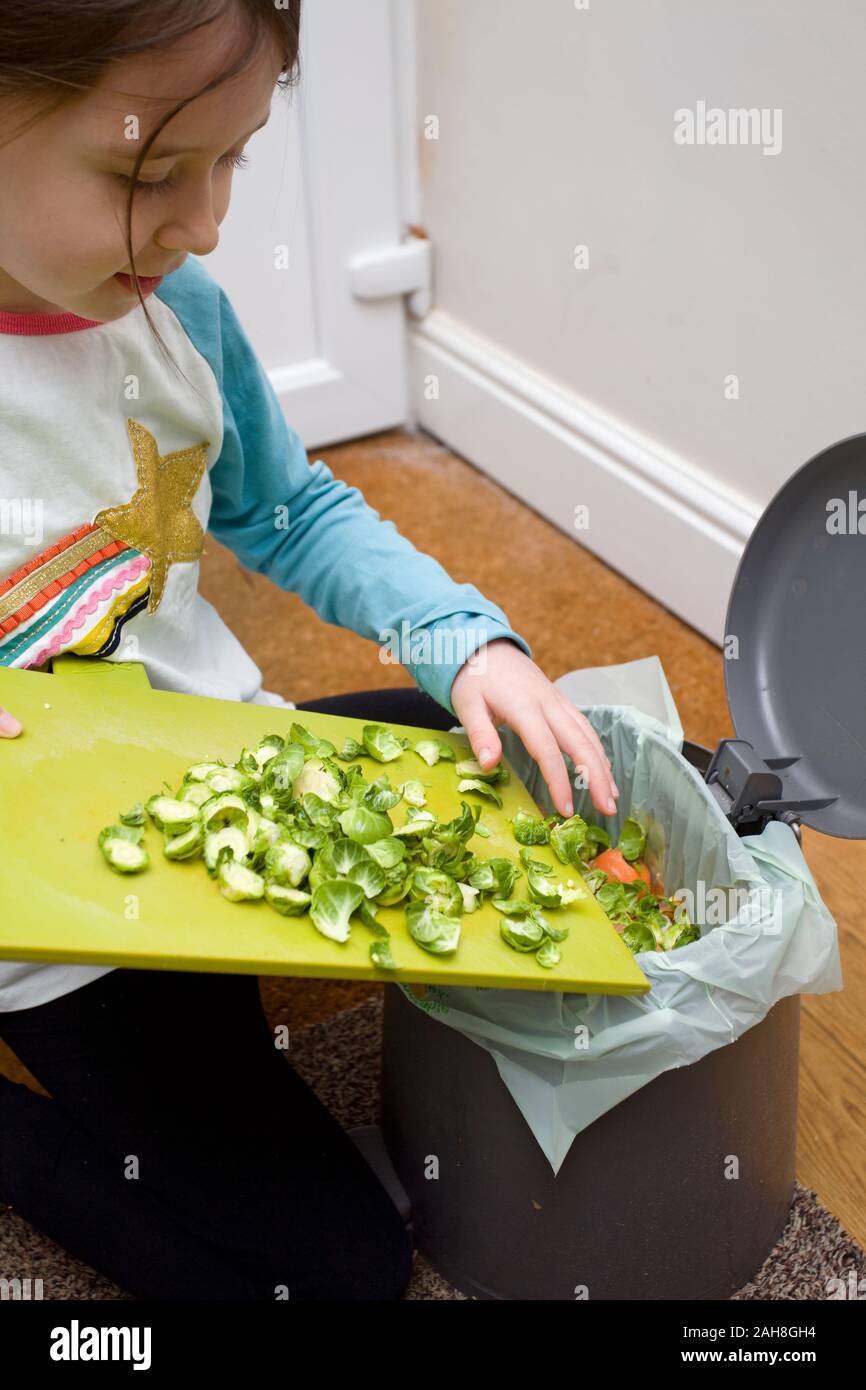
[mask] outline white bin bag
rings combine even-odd
[[[667,1069],[686,1065],[727,1044],[761,1021],[776,1002],[789,995],[832,992],[842,988],[836,924],[821,900],[792,828],[772,821],[762,834],[739,838],[699,774],[681,757],[682,729],[660,662],[654,657],[622,665],[567,673],[554,683],[591,720],[611,760],[620,794],[616,816],[605,821],[614,843],[625,816],[634,814],[648,829],[646,860],[661,873],[665,892],[690,891],[702,939],[670,952],[641,952],[636,959],[653,987],[638,997],[464,987],[431,987],[420,1000],[407,985],[399,985],[408,1001],[486,1049],[555,1172],[559,1170],[576,1134]],[[556,812],[537,764],[511,729],[499,728],[505,754],[545,815]],[[600,820],[585,789],[575,791],[575,811],[589,820]]]

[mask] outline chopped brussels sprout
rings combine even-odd
[[[365,793],[365,802],[371,809],[381,812],[389,812],[401,799],[401,794],[399,790],[391,787],[387,775],[383,774],[376,782],[372,783]]]
[[[501,761],[490,768],[485,770],[477,760],[471,758],[456,762],[455,771],[459,777],[491,783],[505,784],[510,782],[510,774],[506,766]]]
[[[566,884],[557,884],[557,890],[560,901],[559,905],[564,906],[568,906],[575,902],[586,900],[589,895],[586,890],[571,880]]]
[[[349,761],[357,757],[364,755],[366,751],[363,745],[350,736],[347,736],[341,749],[337,751],[335,756],[343,761]]]
[[[502,898],[507,898],[511,892],[515,881],[520,875],[520,871],[512,861],[501,857],[495,857],[483,862],[469,874],[468,881],[470,886],[485,892],[492,892]]]
[[[244,859],[248,855],[250,847],[248,838],[239,825],[227,825],[216,831],[205,834],[203,850],[204,861],[209,871],[215,874],[219,856],[225,850],[230,850],[234,858],[239,861]]]
[[[261,875],[246,867],[230,856],[220,857],[217,873],[221,894],[232,902],[248,901],[261,899],[264,895],[265,881]]]
[[[549,843],[550,828],[544,819],[532,816],[519,809],[511,821],[514,836],[518,843],[524,846],[529,846]]]
[[[287,916],[295,916],[304,914],[308,911],[311,901],[311,894],[269,879],[265,881],[265,887],[264,894],[267,902],[281,914]]]
[[[366,927],[378,938],[385,940],[389,938],[389,933],[382,923],[377,921],[376,916],[377,907],[368,901],[362,901],[353,915],[359,918]]]
[[[212,790],[205,782],[184,782],[177,794],[177,799],[181,801],[187,801],[199,807],[215,796]]]
[[[390,940],[381,939],[371,943],[369,950],[370,960],[379,968],[389,970],[397,970],[397,965],[391,951]]]
[[[364,897],[363,888],[343,878],[342,880],[325,881],[313,890],[310,915],[315,926],[322,934],[338,942],[345,942],[350,936],[350,916],[360,905]]]
[[[220,794],[228,792],[240,792],[254,784],[253,780],[248,773],[236,768],[225,767],[213,772],[206,780],[214,794]]]
[[[391,761],[401,756],[403,751],[402,743],[389,726],[376,723],[363,725],[362,738],[365,750],[376,760],[382,762]]]
[[[319,757],[313,755],[303,766],[292,786],[292,793],[295,799],[301,799],[305,793],[313,793],[327,803],[336,803],[340,793],[339,783],[335,775],[326,768]]]
[[[378,897],[385,889],[387,880],[384,870],[372,859],[368,857],[365,861],[358,862],[350,868],[346,875],[347,879],[359,885],[363,890],[366,897],[370,899]]]
[[[306,849],[298,845],[288,838],[273,845],[267,850],[265,858],[265,868],[269,879],[279,884],[295,889],[305,880],[310,871],[312,861]]]
[[[287,739],[275,733],[242,750],[234,765],[217,758],[188,766],[175,797],[170,789],[134,806],[99,835],[99,849],[115,872],[134,873],[150,862],[143,841],[147,816],[164,833],[163,855],[172,862],[200,857],[226,900],[239,903],[262,900],[283,917],[306,917],[313,928],[338,943],[349,940],[353,919],[373,934],[370,961],[383,971],[397,969],[388,930],[377,918],[377,910],[402,904],[403,920],[411,938],[426,951],[443,957],[458,950],[462,915],[474,913],[491,899],[505,919],[499,930],[514,950],[535,951],[540,965],[550,968],[559,959],[554,945],[569,933],[542,918],[539,906],[561,907],[586,895],[578,883],[556,883],[551,867],[531,858],[527,846],[550,842],[564,863],[603,841],[606,833],[578,818],[536,818],[519,811],[512,824],[521,864],[502,855],[484,860],[467,848],[472,836],[491,837],[478,806],[461,798],[459,813],[444,822],[427,806],[427,783],[411,776],[393,787],[386,772],[369,782],[355,759],[368,756],[381,764],[397,760],[413,743],[385,724],[364,724],[361,740],[345,737],[341,749],[295,722]],[[652,897],[649,910],[634,885],[608,885],[606,875],[598,872],[589,887],[613,910],[630,909],[634,936],[661,949],[688,939],[692,924],[672,919],[674,909]],[[445,739],[420,739],[413,750],[429,767],[444,759],[455,764],[459,791],[487,797],[501,809],[503,800],[495,786],[510,781],[504,763],[485,772],[473,757],[460,760]],[[523,868],[530,894],[524,901],[509,898]],[[406,806],[405,823],[395,828],[389,813],[402,799]]]
[[[380,839],[366,844],[365,847],[369,855],[386,871],[395,867],[406,855],[406,846],[404,841],[392,835],[387,835]]]
[[[582,868],[603,849],[610,846],[610,836],[604,828],[588,823],[579,815],[572,816],[551,825],[549,841],[560,862]]]
[[[262,788],[279,804],[287,795],[291,799],[293,785],[304,765],[304,748],[296,744],[289,744],[271,760],[266,764],[262,777]]]
[[[456,950],[459,943],[461,927],[460,919],[438,911],[425,900],[410,903],[406,910],[407,925],[411,936],[422,948],[433,954],[449,954]]]
[[[552,968],[560,962],[561,958],[561,953],[553,940],[548,938],[536,952],[535,957],[539,964],[546,968]]]
[[[440,759],[444,760],[455,761],[456,757],[454,750],[449,744],[437,739],[419,740],[414,746],[414,751],[432,768]]]
[[[410,886],[410,898],[414,901],[423,900],[432,908],[439,912],[452,917],[459,917],[463,911],[463,896],[457,883],[448,874],[419,864],[414,870]]]
[[[250,829],[250,808],[240,795],[228,792],[213,796],[199,808],[201,821],[207,832],[214,831],[226,825],[237,824],[242,830]]]
[[[204,762],[191,765],[185,773],[185,781],[206,783],[210,776],[224,769],[224,765],[218,762]]]
[[[285,740],[280,735],[271,735],[265,737],[252,752],[255,760],[259,767],[263,767],[283,750]]]
[[[204,841],[204,828],[201,823],[197,823],[186,832],[166,838],[163,850],[165,857],[171,860],[183,860],[195,857],[202,852]]]
[[[404,899],[408,894],[411,882],[411,867],[406,867],[402,864],[398,864],[392,870],[385,871],[385,889],[377,897],[378,903],[383,906],[392,906]]]
[[[625,859],[630,862],[641,859],[646,847],[646,833],[635,818],[629,817],[624,821],[619,839],[618,848]]]
[[[377,812],[363,806],[354,806],[348,808],[339,815],[338,821],[344,835],[362,845],[370,844],[390,836],[394,833],[392,824],[387,814]]]
[[[199,808],[190,802],[180,801],[170,797],[157,794],[149,798],[145,809],[159,829],[173,833],[181,833],[191,828],[194,823],[199,820]]]
[[[525,952],[534,951],[544,942],[545,934],[541,926],[528,917],[519,917],[507,916],[500,923],[500,933],[505,942],[516,950]]]
[[[409,780],[402,784],[401,791],[403,800],[416,807],[424,807],[426,804],[425,784],[419,780]]]
[[[98,845],[109,867],[119,873],[136,873],[147,867],[149,863],[149,855],[142,843],[143,831],[140,827],[119,824],[105,827],[98,835]]]
[[[407,815],[407,822],[402,826],[393,828],[392,834],[399,837],[422,835],[435,826],[435,817],[431,811],[417,811],[414,816]],[[415,809],[410,806],[409,812]]]
[[[491,784],[476,778],[463,778],[458,784],[458,792],[471,792],[489,797],[501,810],[503,803],[502,798]]]
[[[478,906],[477,899],[481,890],[459,881],[457,885],[463,899],[463,912],[468,913],[476,910]]]

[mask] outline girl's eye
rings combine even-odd
[[[136,193],[142,193],[146,195],[166,192],[175,186],[175,181],[171,177],[155,182],[136,181],[134,186]],[[224,155],[217,163],[222,166],[235,168],[245,166],[249,161],[249,157],[241,151],[240,155]],[[129,176],[116,173],[112,176],[120,181],[127,189],[131,181]]]

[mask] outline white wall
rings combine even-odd
[[[415,341],[424,378],[437,360],[449,382],[446,357],[481,364],[488,350],[506,355],[488,378],[501,386],[523,368],[560,420],[575,410],[585,432],[611,431],[640,456],[637,471],[650,484],[655,469],[678,503],[704,493],[706,521],[722,516],[714,599],[678,599],[672,573],[662,599],[716,638],[735,557],[761,509],[787,477],[822,447],[863,428],[866,378],[866,277],[863,272],[866,199],[863,93],[866,9],[856,0],[591,0],[584,11],[563,0],[417,0],[418,102],[422,220],[434,243],[436,313]],[[677,145],[673,112],[703,100],[708,106],[781,108],[781,152],[765,155],[759,145]],[[562,455],[545,483],[520,479],[516,463],[503,465],[503,481],[550,513],[567,530],[570,493],[556,500],[568,462]],[[443,400],[419,406],[421,422],[456,444],[470,436],[464,399],[459,429]],[[628,568],[628,554],[597,534],[586,543],[649,588],[651,575]],[[439,139],[424,139],[422,123],[431,113],[439,119]],[[574,246],[588,245],[589,269],[574,269]],[[495,474],[498,464],[476,439],[480,465]],[[739,377],[739,399],[725,399],[725,377]],[[672,511],[670,542],[682,540]],[[607,463],[621,461],[610,443]]]

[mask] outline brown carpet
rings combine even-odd
[[[293,1033],[292,1064],[346,1129],[378,1123],[382,1016],[382,993],[333,1018]],[[752,1281],[732,1296],[736,1300],[824,1300],[827,1280],[855,1271],[858,1279],[866,1279],[866,1254],[819,1203],[814,1192],[798,1186],[789,1220],[780,1240]],[[43,1298],[57,1300],[135,1300],[117,1285],[67,1253],[6,1206],[0,1205],[0,1275],[13,1269],[19,1278],[43,1279]],[[436,1272],[424,1257],[416,1253],[413,1275],[403,1298],[407,1300],[468,1300]],[[353,1066],[344,1065],[349,1056]]]

